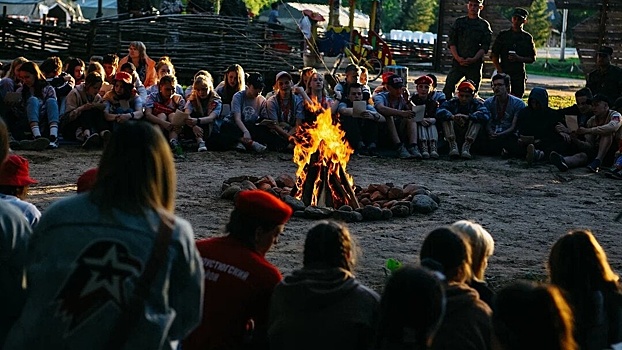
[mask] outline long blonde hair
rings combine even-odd
[[[176,189],[176,174],[173,158],[168,144],[161,132],[149,123],[139,122],[128,122],[119,124],[103,154],[100,163],[96,182],[91,193],[93,200],[105,211],[116,209],[139,215],[143,213],[145,209],[164,210],[173,214]]]
[[[201,89],[207,88],[209,92],[208,94],[208,98],[214,93],[213,80],[212,76],[209,72],[205,72],[200,75],[196,76],[194,81],[193,86],[192,92],[188,99],[192,103],[194,110],[202,116],[204,115],[204,113],[201,102],[201,99],[198,95],[198,90]]]

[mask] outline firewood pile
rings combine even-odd
[[[295,198],[291,195],[296,193],[296,182],[294,176],[283,174],[275,178],[269,175],[261,177],[253,176],[240,176],[229,178],[223,182],[221,190],[221,198],[233,200],[240,191],[259,189],[269,192],[279,198],[292,207],[295,216],[310,219],[334,219],[349,222],[387,220],[393,217],[407,217],[414,214],[429,214],[438,209],[440,202],[439,197],[424,186],[411,183],[401,186],[397,186],[391,183],[381,184],[370,184],[366,188],[355,186],[354,191],[360,208],[354,208],[349,205],[343,205],[337,208],[314,206],[308,206],[301,200]]]

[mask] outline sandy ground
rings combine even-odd
[[[622,223],[613,221],[620,209],[621,183],[578,168],[562,175],[551,165],[539,165],[528,169],[523,161],[476,157],[471,161],[450,161],[446,159],[422,162],[383,158],[355,158],[349,163],[348,170],[359,186],[389,182],[400,185],[412,182],[426,186],[439,195],[442,201],[439,210],[430,215],[417,214],[405,219],[392,219],[388,221],[353,223],[348,226],[362,248],[356,274],[364,282],[380,292],[385,278],[383,269],[386,259],[394,258],[404,262],[416,262],[421,244],[428,231],[461,219],[475,220],[491,232],[496,242],[495,252],[489,263],[487,277],[494,288],[516,279],[545,279],[545,261],[552,245],[558,237],[573,228],[590,228],[604,247],[615,270],[622,271],[622,241],[618,236],[622,231]],[[197,237],[210,237],[221,233],[232,207],[232,202],[219,199],[221,184],[227,178],[240,175],[277,176],[283,173],[294,174],[296,166],[279,154],[253,155],[232,152],[218,153],[198,153],[190,152],[185,160],[176,163],[179,180],[176,213],[190,221]],[[101,151],[84,151],[76,146],[65,146],[57,150],[41,152],[23,151],[17,152],[31,161],[31,176],[41,181],[31,188],[30,198],[43,212],[55,199],[75,194],[75,181],[84,170],[97,165]],[[314,222],[294,217],[287,226],[281,240],[268,255],[268,259],[285,273],[301,266],[304,236]]]

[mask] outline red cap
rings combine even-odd
[[[281,200],[273,195],[261,190],[249,190],[247,191],[243,191],[238,194],[235,204],[235,208],[239,211],[255,219],[263,221],[272,222],[278,225],[285,224],[293,214],[293,209]]]
[[[98,172],[98,168],[91,168],[86,171],[78,178],[77,183],[77,193],[81,193],[87,191],[88,191],[92,188],[96,181]]]
[[[385,84],[385,86],[388,82],[389,77],[395,74],[394,72],[388,71],[383,73],[382,74],[382,84]]]
[[[460,83],[457,90],[463,92],[469,92],[473,93],[476,90],[474,86],[471,82],[465,80]]]
[[[433,79],[430,77],[426,75],[423,75],[415,80],[415,84],[417,85],[422,84],[432,85],[433,83]]]
[[[13,154],[12,153],[0,167],[0,185],[21,187],[37,183],[38,182],[29,176],[29,164],[28,160],[18,155]]]
[[[116,73],[115,78],[116,81],[123,81],[123,82],[128,84],[132,84],[132,77],[129,73],[122,71],[120,71]]]

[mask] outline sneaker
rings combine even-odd
[[[535,156],[535,147],[533,144],[529,144],[527,147],[526,160],[528,166],[530,166],[533,164]]]
[[[246,148],[242,142],[238,142],[234,147],[234,149],[238,151],[245,152],[246,150]]]
[[[608,177],[620,180],[622,180],[622,169],[618,170],[615,170],[610,172],[606,174],[607,176]]]
[[[57,149],[59,146],[58,142],[58,138],[56,136],[52,135],[50,135],[49,139],[49,143],[47,147],[47,149]]]
[[[99,134],[98,133],[94,133],[90,135],[89,135],[83,143],[81,148],[88,149],[92,149],[98,147],[101,143],[101,139]]]
[[[412,155],[412,159],[413,158],[420,160],[423,158],[417,146],[409,146],[408,148],[407,146],[407,151]]]
[[[413,157],[411,153],[402,145],[401,144],[397,150],[396,149],[397,155],[398,157],[402,159],[409,159]]]
[[[569,168],[565,161],[564,162],[564,157],[560,154],[554,151],[550,153],[549,158],[550,162],[557,167],[560,171],[565,172],[569,169]]]
[[[207,151],[206,145],[204,141],[200,141],[198,145],[198,152],[203,152]]]
[[[262,153],[266,151],[267,147],[266,146],[255,141],[253,141],[250,146],[252,150],[258,153]]]
[[[587,167],[590,171],[595,173],[598,172],[601,164],[601,162],[600,160],[596,158],[588,165],[587,166]]]
[[[104,130],[100,132],[101,140],[102,138],[103,147],[105,148],[109,142],[111,137],[111,132],[108,130]]]
[[[35,150],[39,151],[44,150],[50,145],[50,140],[46,138],[40,137],[33,140],[21,140],[19,143],[19,148],[22,150]]]

